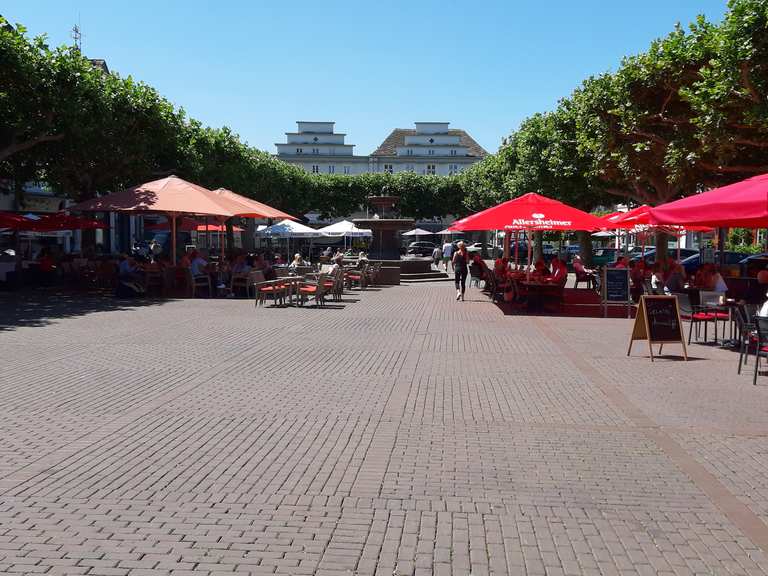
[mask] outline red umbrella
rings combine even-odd
[[[696,225],[723,228],[728,227],[761,228],[768,227],[768,173],[739,182],[688,197],[652,208],[650,212],[651,221],[655,224]]]
[[[78,217],[62,213],[47,214],[34,218],[30,218],[14,213],[5,212],[0,214],[0,228],[10,228],[15,230],[39,232],[47,232],[69,230],[102,229],[107,228],[106,224],[97,220]]]
[[[599,218],[555,200],[533,193],[529,193],[454,222],[448,229],[452,231],[491,230],[524,230],[533,231],[556,230],[598,230],[605,227],[605,223]],[[516,241],[515,249],[517,261],[518,244]],[[528,253],[530,259],[532,253],[529,248]]]
[[[29,229],[28,226],[30,226],[36,221],[26,218],[19,214],[11,212],[0,212],[0,229],[25,230]]]
[[[529,193],[454,222],[448,229],[452,231],[491,230],[532,230],[536,231],[551,230],[597,230],[605,227],[605,222],[599,218],[555,200],[533,193]]]

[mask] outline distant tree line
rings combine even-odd
[[[23,26],[12,26],[0,18],[0,177],[12,182],[43,181],[65,196],[79,200],[173,173],[208,187],[225,187],[297,214],[316,209],[328,216],[347,215],[365,204],[365,196],[382,193],[401,195],[401,212],[416,217],[461,215],[528,192],[538,192],[587,210],[621,201],[655,204],[768,171],[768,0],[730,0],[724,20],[716,25],[700,17],[686,29],[680,26],[639,55],[625,58],[616,71],[589,78],[554,109],[526,119],[503,143],[499,150],[457,176],[445,177],[408,174],[314,175],[247,145],[228,128],[206,128],[145,84],[102,71],[72,47],[51,48],[43,37],[29,38]]]

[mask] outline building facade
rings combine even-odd
[[[286,132],[286,143],[276,143],[278,159],[298,165],[309,173],[340,174],[359,174],[367,172],[391,173],[408,172],[425,175],[440,175],[445,176],[457,174],[486,156],[487,152],[464,130],[450,129],[448,122],[416,122],[413,129],[394,129],[376,150],[370,156],[354,156],[353,151],[354,145],[345,143],[345,134],[334,133],[334,122],[312,122],[298,121],[298,132]]]
[[[297,121],[297,132],[287,132],[285,143],[276,143],[278,159],[301,166],[305,171],[312,173],[333,174],[359,174],[368,172],[368,164],[369,160],[367,156],[355,156],[353,151],[354,145],[345,143],[346,134],[334,132],[334,122],[319,122]]]

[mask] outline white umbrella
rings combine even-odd
[[[342,221],[316,230],[324,236],[335,237],[351,237],[355,238],[364,237],[372,237],[372,230],[359,228],[353,223],[347,220],[342,220]]]
[[[298,222],[286,219],[281,221],[258,232],[258,234],[270,237],[283,238],[295,238],[293,237],[306,238],[323,236],[319,231]]]
[[[431,235],[435,234],[433,232],[418,228],[415,228],[415,229],[402,233],[402,236],[416,236]]]
[[[592,237],[603,238],[611,237],[615,237],[616,233],[614,231],[604,230],[606,231],[602,231],[591,234]]]
[[[462,232],[458,231],[448,230],[450,229],[445,229],[436,233],[436,235],[449,235],[462,234]]]

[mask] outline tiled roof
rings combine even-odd
[[[370,156],[395,156],[397,147],[405,146],[405,137],[416,135],[416,129],[394,129],[384,141]],[[459,145],[467,148],[469,156],[482,158],[488,154],[466,131],[459,129],[449,129],[448,134],[452,136],[460,136]]]

